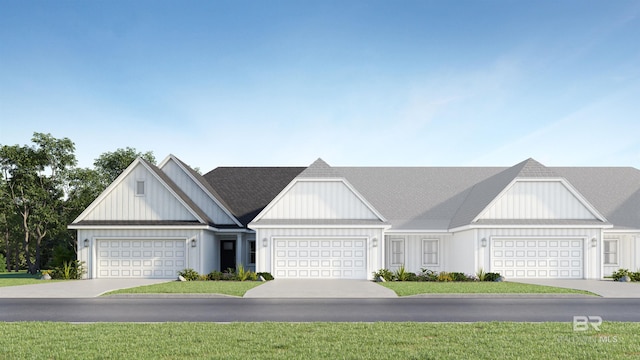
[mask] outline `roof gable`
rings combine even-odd
[[[526,180],[518,179],[511,183],[499,197],[478,216],[476,220],[498,219],[555,220],[603,220],[583,198],[574,190],[569,188],[565,180]]]
[[[243,226],[231,213],[224,204],[224,202],[219,195],[203,177],[190,167],[173,155],[169,155],[160,165],[161,170],[177,184],[187,195],[191,199],[212,219],[213,223],[227,225],[234,224],[239,226]]]
[[[211,222],[207,215],[184,194],[171,179],[158,168],[142,159],[138,158],[111,184],[74,220],[73,225],[85,221],[99,221],[103,222],[118,221],[183,221],[205,223]],[[134,189],[138,181],[145,181],[145,196],[136,196]]]

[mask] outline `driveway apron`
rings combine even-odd
[[[323,279],[276,279],[254,288],[248,291],[244,296],[246,298],[396,298],[397,296],[395,292],[373,282],[365,280]]]
[[[173,280],[161,279],[91,279],[89,280],[75,280],[69,281],[51,282],[43,280],[43,284],[22,285],[18,286],[0,287],[0,298],[90,298],[99,296],[104,293],[115,290],[167,282]]]

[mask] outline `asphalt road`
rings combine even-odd
[[[601,316],[604,321],[625,321],[640,322],[640,299],[568,298],[409,298],[387,299],[253,299],[231,298],[97,298],[93,299],[0,299],[0,321],[51,321],[74,322],[257,322],[266,321],[289,322],[331,321],[340,322],[369,322],[386,321],[447,322],[502,321],[531,322],[553,321],[571,322],[574,316]]]

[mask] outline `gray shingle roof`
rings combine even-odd
[[[231,210],[245,226],[295,177],[344,177],[376,209],[385,217],[394,230],[446,230],[470,224],[477,215],[483,210],[516,178],[564,178],[570,183],[616,228],[640,229],[640,170],[633,168],[546,167],[531,158],[511,167],[331,167],[319,158],[311,167],[306,168],[218,168],[205,175],[205,179],[211,184],[230,206]],[[570,220],[554,222],[555,225],[606,224],[598,221],[585,222]],[[510,220],[509,224],[535,224],[528,220]]]
[[[217,192],[228,206],[228,210],[245,226],[281,192],[293,179],[305,169],[304,167],[219,167],[205,174],[204,178]]]

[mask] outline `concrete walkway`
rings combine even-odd
[[[18,286],[0,287],[0,298],[90,298],[99,296],[104,293],[115,290],[154,284],[172,281],[167,279],[91,279],[85,280],[51,282],[43,280],[42,284],[22,285]]]
[[[514,279],[509,282],[517,282],[529,284],[549,286],[582,290],[588,291],[606,298],[640,298],[640,283],[626,282],[618,282],[610,280],[572,280],[538,279]]]
[[[276,279],[249,290],[244,296],[246,298],[396,298],[397,296],[395,292],[373,282],[365,280],[348,280],[314,279],[308,280],[286,279]]]

